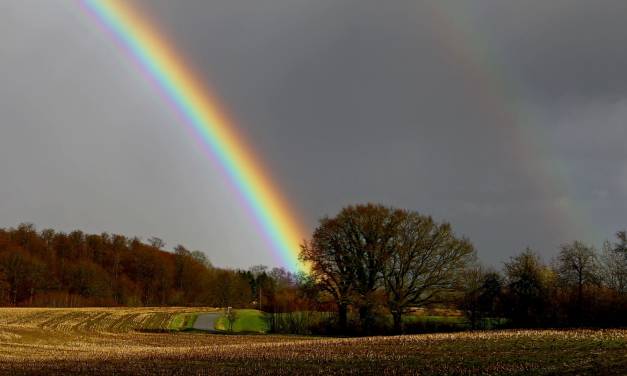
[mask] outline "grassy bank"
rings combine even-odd
[[[240,309],[236,310],[236,319],[233,326],[233,333],[267,333],[270,329],[264,312],[253,309]],[[216,321],[215,328],[216,330],[227,331],[228,327],[228,322],[225,316],[223,315]]]

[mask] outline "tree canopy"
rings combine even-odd
[[[452,290],[460,273],[473,258],[475,251],[468,239],[455,237],[449,223],[437,223],[430,217],[414,212],[372,204],[345,207],[336,217],[324,217],[314,232],[311,240],[303,244],[301,256],[303,261],[310,263],[313,278],[319,282],[320,286],[334,297],[339,307],[339,324],[345,328],[347,307],[351,304],[358,309],[361,322],[366,333],[373,324],[372,312],[380,296],[393,314],[395,330],[401,331],[401,315],[410,307],[420,306],[440,298],[446,292]]]

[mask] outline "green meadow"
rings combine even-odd
[[[238,333],[267,333],[270,329],[265,313],[254,309],[239,309],[235,311],[236,313],[236,319],[233,326],[233,332]],[[226,331],[228,330],[228,322],[225,316],[223,315],[215,322],[215,330]]]

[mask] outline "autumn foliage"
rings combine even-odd
[[[149,244],[138,239],[117,235],[104,234],[96,235],[75,231],[68,234],[51,230],[37,231],[32,225],[22,224],[16,228],[0,230],[0,304],[7,306],[37,306],[60,307],[99,306],[150,306],[183,305],[239,306],[248,305],[252,299],[252,291],[246,280],[237,271],[213,268],[201,252],[191,252],[179,245],[173,253],[161,249],[163,243],[153,238]]]

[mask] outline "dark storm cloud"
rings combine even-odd
[[[625,98],[627,55],[625,48],[627,5],[622,1],[455,1],[273,0],[186,1],[146,0],[136,4],[154,20],[205,81],[214,88],[235,118],[242,133],[263,158],[278,184],[311,227],[321,215],[332,214],[348,203],[375,201],[410,208],[447,220],[476,243],[485,262],[497,263],[530,244],[549,256],[560,243],[581,235],[572,223],[581,219],[553,217],[559,205],[575,206],[596,229],[584,241],[597,242],[625,225],[624,211],[627,196],[626,139],[627,102]],[[215,262],[244,266],[252,262],[269,262],[250,250],[264,246],[215,168],[209,168],[171,115],[93,25],[72,10],[43,12],[40,2],[3,2],[0,43],[3,55],[2,76],[12,84],[0,88],[3,115],[0,144],[4,158],[20,156],[21,162],[3,163],[0,168],[14,181],[3,186],[17,204],[7,204],[0,218],[6,226],[28,215],[31,221],[81,227],[86,220],[94,227],[116,223],[125,233],[161,234],[170,242],[183,242],[206,251]],[[68,220],[54,222],[60,203],[69,201]],[[19,21],[32,19],[28,6],[39,9],[41,21],[32,26]],[[35,194],[50,208],[23,208]],[[517,140],[523,127],[530,136],[526,141]],[[59,183],[61,174],[77,184]],[[77,196],[90,205],[71,204]],[[92,92],[100,93],[90,101],[83,97]],[[38,30],[46,24],[56,32]],[[105,198],[102,204],[94,203],[93,197]],[[456,51],[455,39],[466,53]],[[42,58],[54,62],[43,67]]]
[[[624,98],[627,86],[627,76],[624,72],[627,61],[627,52],[624,48],[626,26],[624,21],[627,14],[627,2],[619,0],[607,0],[596,2],[582,0],[522,1],[522,2],[490,0],[471,2],[478,6],[469,5],[465,7],[477,21],[477,27],[487,37],[499,56],[501,65],[526,88],[532,98],[548,101],[566,97],[576,98],[617,99]]]

